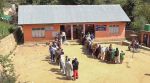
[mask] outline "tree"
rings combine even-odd
[[[2,12],[2,8],[4,7],[4,3],[5,1],[4,0],[0,0],[0,12]]]
[[[21,5],[31,5],[29,4],[34,5],[45,5],[51,4],[55,5],[53,4],[58,4],[58,0],[18,0],[17,2]]]
[[[143,30],[144,29],[144,25],[147,23],[145,17],[141,16],[139,17],[135,17],[135,22],[134,20],[131,24],[133,30],[138,31]]]
[[[138,0],[137,2],[136,0],[134,11],[133,12],[135,20],[134,18],[133,22],[131,22],[132,25],[131,26],[134,30],[138,31],[143,30],[145,24],[150,23],[150,4],[146,2],[144,1],[146,0]]]

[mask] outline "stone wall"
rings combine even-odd
[[[11,34],[0,40],[0,55],[7,55],[11,53],[12,51],[13,53],[13,51],[17,45],[17,43],[14,36],[14,32],[13,34]]]

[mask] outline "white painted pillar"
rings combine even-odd
[[[73,25],[71,23],[71,40],[73,40]]]

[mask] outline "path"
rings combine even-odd
[[[132,53],[128,51],[125,51],[127,48],[126,46],[114,45],[112,46],[117,47],[119,47],[120,48],[126,52],[126,55],[125,60],[123,64],[111,64],[103,63],[96,59],[90,58],[83,52],[82,47],[81,45],[70,45],[66,46],[63,46],[65,53],[65,55],[67,55],[72,59],[75,55],[78,59],[80,64],[79,65],[79,79],[75,81],[65,79],[65,76],[61,75],[60,71],[59,70],[59,66],[51,64],[48,63],[48,59],[45,58],[49,55],[48,48],[47,46],[18,46],[15,52],[14,62],[15,66],[16,73],[19,75],[18,80],[22,81],[20,82],[35,83],[149,83],[150,81],[150,75],[149,77],[150,71],[150,52],[148,51],[143,51],[143,49],[141,53],[136,53],[135,52],[133,60],[131,57]]]

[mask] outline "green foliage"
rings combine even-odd
[[[2,8],[5,7],[10,7],[10,5],[9,0],[0,0],[0,12],[2,12]]]
[[[52,5],[56,4],[59,4],[58,0],[17,0],[18,3],[22,5],[23,3],[23,5],[28,4],[39,5],[43,5],[54,4]]]
[[[2,9],[4,5],[3,2],[4,4],[4,0],[0,0],[0,12],[2,12]]]
[[[146,4],[145,3],[141,4],[138,4],[135,9],[136,9],[135,14],[137,16],[142,16],[146,18],[145,21],[146,19],[149,24],[150,22],[150,4]]]
[[[14,67],[11,60],[9,55],[5,55],[5,56],[0,55],[0,65],[2,69],[1,74],[0,83],[15,83],[16,79],[16,77],[14,71]]]
[[[133,30],[138,31],[145,29],[144,28],[144,26],[146,23],[145,17],[139,16],[141,17],[136,17],[135,20],[137,21],[132,22],[132,24]]]
[[[127,0],[112,0],[112,3],[116,4],[120,4],[121,6],[125,6],[127,4]]]
[[[134,20],[130,23],[132,23],[131,27],[135,30],[138,31],[143,30],[145,24],[146,24],[150,23],[150,3],[148,3],[143,0],[138,0],[135,2],[135,6],[133,11],[132,11],[134,16]]]
[[[0,20],[0,39],[8,35],[14,31],[15,30],[15,26],[8,23],[2,22]]]

